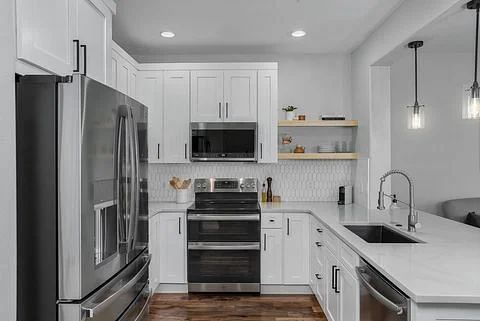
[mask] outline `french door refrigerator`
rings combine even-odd
[[[81,321],[147,320],[150,295],[148,273],[150,258],[148,251],[148,233],[147,134],[148,112],[145,106],[115,90],[82,75],[66,76],[17,76],[16,138],[17,148],[17,238],[18,244],[17,309],[19,321]]]

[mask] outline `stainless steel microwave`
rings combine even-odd
[[[257,162],[257,123],[252,122],[222,123],[204,123],[191,123],[190,129],[191,149],[191,161],[202,161]]]

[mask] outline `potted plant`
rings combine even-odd
[[[295,110],[298,109],[297,107],[293,106],[288,106],[281,109],[284,111],[285,111],[285,119],[288,120],[293,120],[295,117]]]

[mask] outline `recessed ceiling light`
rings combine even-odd
[[[175,37],[175,34],[173,32],[165,31],[161,33],[161,36],[165,38],[171,38]]]
[[[306,32],[302,30],[298,30],[293,32],[292,33],[291,35],[296,38],[303,37],[306,35]]]

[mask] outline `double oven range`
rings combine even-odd
[[[260,218],[261,212],[258,200],[258,183],[256,178],[237,178],[217,179],[211,178],[209,179],[196,179],[194,183],[195,197],[195,203],[187,210],[188,270],[188,286],[189,292],[247,292],[260,293]]]

